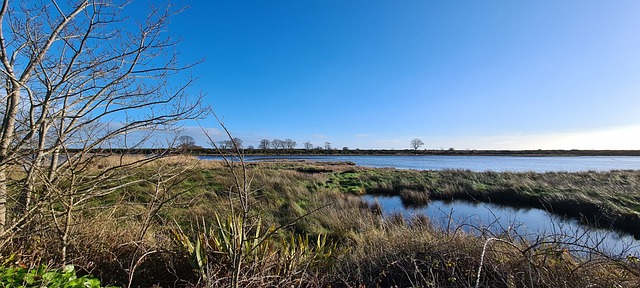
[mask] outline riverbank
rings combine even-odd
[[[509,200],[507,195],[520,194],[530,197],[515,204],[526,205],[558,199],[572,203],[607,207],[603,211],[637,211],[639,172],[617,171],[606,173],[476,173],[468,171],[421,171],[365,168],[345,163],[297,161],[254,162],[229,168],[217,161],[200,161],[193,158],[179,157],[130,171],[127,180],[137,183],[78,207],[79,215],[69,234],[68,256],[79,271],[97,276],[106,284],[142,286],[217,287],[228,286],[234,278],[247,287],[282,286],[331,287],[388,287],[392,286],[453,287],[524,287],[585,287],[590,285],[631,287],[640,284],[640,265],[635,255],[608,255],[600,253],[599,247],[580,247],[552,235],[529,241],[512,235],[473,236],[458,229],[440,229],[424,217],[406,219],[399,215],[383,218],[378,208],[361,200],[363,194],[397,194],[410,203],[428,203],[429,199],[462,197],[484,201]],[[18,255],[19,263],[27,266],[60,262],[61,235],[34,219],[29,231],[3,247],[2,255]],[[248,208],[246,217],[237,217],[243,206]]]
[[[261,156],[324,156],[328,155],[373,156],[388,156],[392,155],[401,156],[423,155],[440,156],[527,156],[534,157],[557,156],[640,156],[640,150],[540,150],[485,150],[463,149],[361,149],[344,147],[341,149],[301,149],[297,148],[289,149],[257,149],[248,147],[240,149],[244,155]],[[182,155],[203,156],[212,155],[217,156],[221,154],[235,155],[235,150],[229,149],[222,149],[206,148],[198,146],[193,147],[169,149],[169,153],[173,155]],[[167,148],[155,149],[137,148],[139,149],[115,149],[108,149],[109,153],[133,155],[163,154],[167,152]],[[102,149],[96,149],[90,152],[100,154],[106,151]],[[71,149],[67,149],[71,153],[80,152],[80,150]]]
[[[316,149],[309,150],[303,149],[291,149],[287,150],[271,149],[243,149],[245,155],[267,156],[272,155],[288,155],[311,156],[331,155],[370,156],[387,156],[391,155],[402,156],[422,155],[439,156],[525,156],[534,157],[557,156],[564,156],[568,157],[575,156],[640,156],[640,150],[486,150],[464,149],[460,150],[456,149],[402,149],[398,150],[376,149],[350,149],[345,149],[322,150]],[[217,155],[216,151],[205,150],[193,150],[200,155]]]
[[[242,158],[248,162],[277,161],[308,161],[331,162],[351,162],[358,166],[378,168],[391,168],[411,170],[468,170],[476,172],[494,171],[499,172],[573,172],[596,171],[627,170],[640,170],[640,157],[632,156],[583,156],[577,157],[555,156],[535,157],[513,156],[451,156],[421,155],[401,156],[395,155],[377,156],[359,155],[355,156],[347,155],[297,156],[293,155],[285,156],[261,156],[247,155]],[[222,156],[199,156],[198,159],[205,160],[222,160]],[[232,157],[235,162],[240,160],[236,157]]]

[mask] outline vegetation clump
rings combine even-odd
[[[0,285],[3,287],[52,287],[79,288],[98,288],[102,287],[98,279],[85,275],[86,276],[77,277],[75,269],[73,265],[68,265],[61,269],[51,269],[44,265],[31,269],[23,267],[0,267]]]

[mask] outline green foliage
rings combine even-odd
[[[301,267],[318,268],[321,266],[330,267],[332,266],[338,249],[336,244],[328,242],[326,235],[321,234],[316,237],[315,241],[310,240],[309,235],[301,236],[303,235],[292,235],[288,238],[283,238],[281,242],[282,249],[278,250],[279,257],[283,265],[278,267],[285,270],[278,273],[279,274],[293,273]]]
[[[21,267],[4,267],[0,268],[0,287],[50,287],[79,288],[97,288],[102,287],[98,279],[88,276],[77,277],[74,266],[70,265],[65,266],[62,270],[48,268],[45,264],[33,269],[29,269]]]
[[[265,234],[262,230],[262,223],[259,219],[250,236],[243,232],[244,220],[240,217],[228,217],[221,219],[216,213],[216,222],[211,228],[207,228],[205,223],[203,223],[203,231],[196,232],[195,237],[191,238],[179,227],[173,230],[174,238],[176,242],[188,252],[191,266],[195,269],[205,278],[207,274],[208,263],[215,259],[217,263],[227,266],[233,265],[235,260],[240,259],[244,261],[252,261],[262,262],[270,246],[267,238],[271,236],[270,232],[274,228],[270,228]]]
[[[258,218],[248,233],[244,234],[241,226],[245,224],[240,217],[229,217],[221,218],[216,215],[216,222],[211,227],[195,232],[195,235],[188,235],[179,227],[173,230],[175,242],[186,250],[193,268],[198,271],[203,279],[211,275],[212,271],[216,271],[222,275],[226,275],[232,271],[224,271],[236,265],[242,266],[241,270],[248,272],[243,274],[264,279],[278,278],[291,280],[300,277],[305,273],[331,267],[338,250],[337,245],[327,239],[326,235],[320,235],[312,238],[306,235],[289,234],[283,237],[276,233],[273,226],[265,230]],[[240,263],[233,263],[239,259]]]

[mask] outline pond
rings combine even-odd
[[[371,204],[376,202],[382,207],[383,217],[399,213],[410,219],[412,216],[420,214],[427,216],[433,225],[444,230],[462,229],[466,232],[478,235],[499,235],[507,232],[512,236],[522,236],[526,239],[531,240],[542,237],[550,237],[564,235],[557,240],[585,245],[589,247],[598,247],[598,250],[605,252],[610,255],[617,255],[626,256],[632,254],[637,256],[640,252],[640,242],[630,235],[608,230],[589,227],[581,224],[576,221],[557,216],[540,209],[519,209],[487,203],[475,203],[459,200],[446,202],[439,200],[431,201],[426,207],[418,208],[404,207],[399,197],[378,196],[364,195],[364,200]]]

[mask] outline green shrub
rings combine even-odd
[[[44,287],[87,288],[102,287],[98,279],[88,276],[77,277],[74,266],[70,265],[65,266],[62,270],[56,269],[49,269],[46,265],[42,265],[34,269],[30,269],[21,267],[0,267],[0,287]]]

